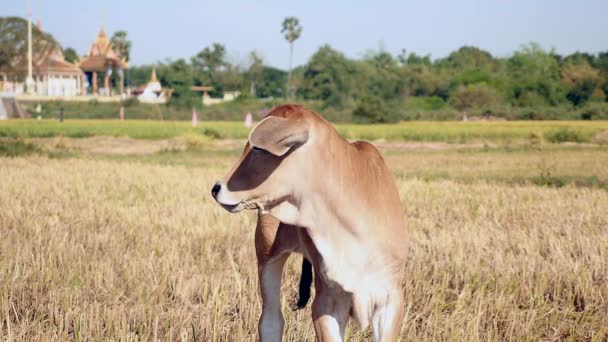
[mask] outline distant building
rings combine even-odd
[[[108,38],[102,26],[96,39],[92,44],[88,54],[80,61],[78,65],[86,75],[92,87],[93,94],[99,94],[98,83],[98,73],[104,73],[104,91],[102,95],[110,96],[111,92],[110,77],[115,69],[120,77],[119,86],[119,94],[124,94],[124,70],[128,68],[128,64],[124,58],[114,50],[111,42]]]
[[[63,53],[59,47],[50,47],[46,51],[38,52],[33,55],[32,66],[32,74],[34,82],[34,94],[40,96],[75,96],[83,94],[84,74],[80,68],[73,64],[65,61]],[[9,95],[20,95],[25,94],[25,81],[12,82],[5,80],[2,92]],[[17,61],[16,68],[20,74],[27,74],[28,70],[28,65],[27,58],[22,58]]]
[[[213,98],[208,95],[208,93],[204,93],[202,99],[202,104],[206,106],[208,106],[221,103],[226,102],[234,101],[236,98],[240,96],[240,91],[225,91],[223,95],[223,98]]]
[[[202,96],[202,104],[205,106],[215,105],[220,103],[233,101],[240,96],[241,92],[239,91],[225,91],[222,98],[212,98],[208,92],[212,91],[214,87],[204,86],[194,86],[190,89],[194,91],[199,91],[203,93]]]
[[[33,92],[26,93],[26,80],[9,80],[6,74],[0,74],[0,95],[9,96],[15,96],[24,99],[50,100],[57,97],[67,97],[75,101],[88,101],[90,97],[84,97],[87,93],[87,87],[91,87],[92,95],[112,95],[110,80],[112,73],[116,71],[120,80],[119,88],[120,94],[124,94],[124,70],[128,67],[128,63],[115,51],[102,26],[87,55],[75,64],[66,61],[60,47],[55,45],[47,47],[42,51],[32,51],[32,64]],[[16,71],[22,75],[28,75],[28,56],[20,56],[15,62]],[[98,88],[98,74],[103,74],[104,79],[103,88]],[[120,101],[119,97],[106,97],[98,99],[102,101]]]
[[[133,95],[137,95],[138,101],[145,103],[165,103],[167,99],[171,94],[171,89],[164,89],[161,85],[157,78],[156,71],[155,67],[153,67],[150,80],[146,85],[138,88],[132,92]]]

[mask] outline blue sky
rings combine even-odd
[[[288,62],[288,45],[280,33],[282,19],[287,16],[298,16],[303,27],[303,35],[295,44],[294,65],[303,64],[322,45],[327,43],[351,57],[359,57],[369,50],[383,49],[395,54],[403,49],[440,58],[463,45],[476,45],[498,56],[508,56],[522,44],[533,41],[548,49],[553,47],[558,53],[566,54],[579,50],[593,53],[608,50],[608,0],[479,0],[441,1],[387,0],[365,1],[361,0],[253,1],[136,0],[31,0],[35,19],[40,15],[43,30],[50,32],[64,47],[71,46],[83,55],[98,32],[103,12],[105,30],[110,34],[119,29],[127,30],[132,43],[132,64],[148,64],[168,59],[188,58],[215,41],[226,44],[232,62],[246,64],[248,52],[254,49],[260,52],[268,64],[286,69]],[[27,12],[27,0],[0,0],[0,16],[25,16]]]

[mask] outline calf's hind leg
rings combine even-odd
[[[350,312],[352,304],[352,296],[349,294],[336,288],[332,288],[315,279],[315,283],[316,295],[312,307],[313,320],[317,341],[327,342],[330,341],[343,341],[346,327],[350,316]]]

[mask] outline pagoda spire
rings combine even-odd
[[[152,69],[151,79],[150,82],[158,82],[157,77],[155,65],[154,65]]]
[[[38,0],[37,5],[38,3],[37,10],[38,13],[37,18],[36,26],[40,31],[41,29],[41,15],[42,9],[41,1],[43,0]]]

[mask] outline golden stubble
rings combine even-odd
[[[153,340],[254,341],[260,309],[253,238],[255,213],[228,214],[212,200],[208,190],[224,170],[225,160],[205,168],[80,159],[55,160],[34,156],[14,159],[0,158],[0,340]],[[460,183],[447,180],[426,181],[399,177],[398,185],[412,240],[403,286],[406,306],[402,334],[403,340],[561,340],[602,340],[608,337],[608,191],[570,186],[560,188],[485,182]],[[296,295],[299,261],[292,257],[284,274],[283,299],[287,341],[314,340],[309,308],[294,313],[288,309]],[[353,325],[348,330],[349,340],[370,340],[370,331],[357,331]],[[393,156],[387,158],[392,170],[399,172],[401,159]]]

